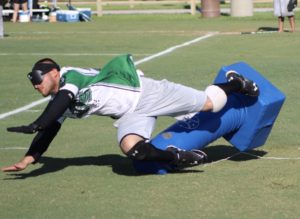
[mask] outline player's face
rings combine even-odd
[[[58,90],[58,81],[56,76],[55,76],[56,74],[51,71],[43,76],[43,79],[41,83],[37,85],[34,85],[34,88],[45,97],[51,94],[56,94],[56,93]]]

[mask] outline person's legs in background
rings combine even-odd
[[[28,5],[27,0],[23,2],[22,3],[22,8],[23,12],[27,13],[28,9]]]
[[[284,28],[283,30],[284,26],[284,17],[280,16],[278,18],[278,32],[283,32]]]
[[[13,6],[13,8],[14,8],[12,20],[11,21],[15,23],[16,22],[17,22],[18,17],[18,13],[20,6],[20,5],[18,2],[17,4],[15,0]]]
[[[294,16],[290,16],[288,17],[291,29],[291,32],[294,32],[295,30],[295,17]]]
[[[23,12],[27,13],[28,9],[28,7],[27,0],[14,0],[13,3],[14,3],[13,6],[14,10],[12,19],[11,21],[15,23],[16,22],[18,21],[18,16],[20,8],[21,6],[23,11]]]
[[[0,3],[0,38],[1,40],[4,36],[3,23],[3,18],[2,16],[3,12],[2,14],[3,8],[3,7]]]

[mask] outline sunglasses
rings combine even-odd
[[[33,85],[37,85],[41,84],[44,78],[44,75],[51,71],[54,67],[55,68],[59,70],[59,66],[57,64],[49,63],[37,63],[32,70],[32,71],[27,74],[27,78],[30,80]]]
[[[42,83],[44,76],[45,72],[44,74],[43,71],[39,70],[33,70],[32,72],[28,73],[27,78],[28,76],[28,78],[31,82],[34,85],[38,85]]]

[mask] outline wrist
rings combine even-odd
[[[30,155],[26,155],[22,160],[21,162],[27,165],[32,164],[35,160],[35,158],[34,157]]]
[[[41,131],[42,129],[40,125],[35,122],[34,122],[29,125],[31,128],[33,133],[38,132],[36,131]]]

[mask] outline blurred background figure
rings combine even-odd
[[[293,10],[297,5],[297,0],[274,0],[274,15],[278,17],[278,32],[283,32],[284,30],[284,23],[285,17],[288,17],[290,25],[291,31],[292,32],[296,31],[295,30],[295,19]]]
[[[28,9],[28,7],[27,0],[13,0],[13,10],[14,8],[13,16],[11,21],[13,22],[17,22],[19,10],[21,6],[23,11],[23,12],[27,13]]]
[[[2,13],[4,1],[2,0],[0,0],[0,38],[1,40],[4,36],[3,23],[3,16],[2,18],[3,14]]]

